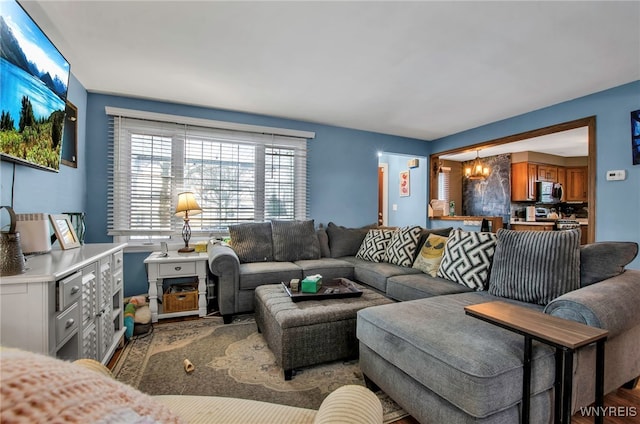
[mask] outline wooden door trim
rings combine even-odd
[[[595,233],[596,211],[595,205],[596,197],[596,116],[591,116],[583,118],[528,131],[457,148],[435,153],[430,155],[430,169],[432,170],[430,180],[430,188],[431,198],[434,198],[434,189],[437,185],[437,170],[440,156],[457,153],[470,152],[474,152],[483,148],[514,142],[536,137],[578,128],[583,127],[588,128],[588,231],[588,242],[591,243],[595,241]]]

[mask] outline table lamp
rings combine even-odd
[[[184,253],[189,252],[193,252],[195,249],[188,246],[191,235],[191,231],[189,223],[189,216],[203,212],[196,200],[193,192],[183,192],[178,194],[178,202],[176,208],[175,215],[178,216],[183,217],[184,221],[182,236],[185,243],[184,247],[179,249],[178,252]]]

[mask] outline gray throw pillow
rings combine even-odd
[[[329,238],[326,230],[321,223],[319,227],[316,231],[317,236],[320,244],[321,257],[330,257]]]
[[[625,266],[633,260],[638,253],[638,244],[634,242],[598,242],[581,246],[580,251],[580,286],[584,287],[615,276],[621,274],[624,270]]]
[[[272,238],[271,222],[262,222],[260,223],[248,223],[233,225],[229,226],[230,241],[230,245],[237,255],[241,263],[262,262],[273,261]]]
[[[314,220],[301,221],[297,220],[284,221],[274,220],[271,222],[272,230],[274,261],[291,262],[299,260],[320,259],[320,244],[314,226]]]
[[[337,258],[347,256],[355,256],[359,249],[367,233],[370,228],[375,228],[375,225],[359,228],[348,228],[334,224],[333,222],[329,222],[327,229],[327,233],[329,237],[329,242],[331,258]]]
[[[552,231],[516,231],[500,229],[497,234],[497,244],[490,276],[489,287],[489,294],[535,304],[545,305],[561,295],[579,288],[580,280],[580,230]]]

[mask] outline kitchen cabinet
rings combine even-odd
[[[560,199],[561,203],[566,201],[566,169],[563,167],[558,167],[557,178],[557,182],[562,185],[563,189],[561,198]]]
[[[45,354],[67,360],[90,358],[100,361],[104,364],[108,362],[124,335],[123,317],[124,313],[123,300],[122,257],[125,244],[86,244],[79,248],[67,250],[53,250],[49,253],[27,257],[27,271],[23,274],[2,277],[0,281],[0,344]]]
[[[557,182],[558,167],[549,165],[537,165],[537,180],[542,181]]]
[[[581,228],[581,239],[580,243],[581,245],[588,244],[588,225],[582,224],[580,228]]]
[[[566,201],[575,201],[588,202],[588,176],[587,167],[576,167],[574,168],[566,168],[566,176],[565,197]]]
[[[555,228],[555,224],[552,222],[548,223],[534,223],[536,224],[519,223],[521,224],[513,223],[510,225],[511,229],[515,231],[553,231]]]
[[[511,201],[534,201],[536,197],[536,192],[537,168],[536,164],[525,162],[520,162],[511,164]]]

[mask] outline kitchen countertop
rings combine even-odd
[[[509,224],[528,225],[539,226],[553,224],[556,222],[552,220],[538,221],[526,221],[522,220],[516,221],[515,219],[511,219]],[[579,218],[575,220],[584,226],[588,225],[588,219],[584,218]]]

